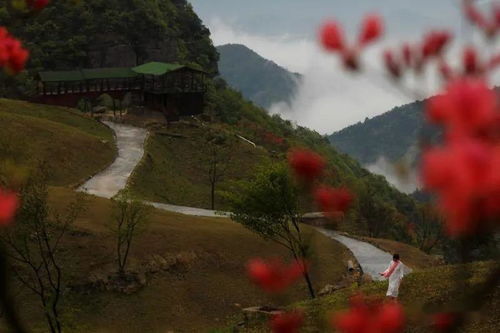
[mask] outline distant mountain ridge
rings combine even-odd
[[[418,157],[418,151],[419,141],[424,138],[428,140],[434,141],[438,139],[440,134],[438,128],[430,125],[425,121],[424,109],[425,101],[417,101],[412,103],[395,108],[388,112],[348,127],[329,136],[330,142],[338,149],[354,158],[364,165],[368,165],[376,163],[381,157],[390,162],[397,162],[404,158],[409,159],[413,165]]]
[[[267,109],[275,103],[284,102],[289,104],[297,89],[302,75],[296,73],[292,73],[273,62],[264,58],[246,46],[238,44],[227,44],[217,47],[220,57],[218,64],[220,75],[231,86],[235,89],[240,91],[246,98],[258,105]]]

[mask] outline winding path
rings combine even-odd
[[[128,179],[137,165],[141,160],[144,154],[144,143],[148,133],[145,129],[135,127],[111,122],[103,122],[115,132],[116,142],[118,149],[118,155],[114,162],[106,169],[93,177],[80,187],[78,190],[101,197],[107,198],[111,198],[116,195],[119,191],[125,188],[127,183]]]
[[[105,170],[97,174],[78,189],[96,196],[107,198],[111,198],[126,187],[128,179],[137,165],[141,160],[144,154],[144,143],[147,137],[148,133],[145,129],[109,122],[104,122],[115,132],[118,149],[118,155],[115,161]],[[382,280],[378,273],[385,270],[392,257],[389,253],[383,251],[368,243],[343,236],[333,231],[317,227],[318,231],[330,238],[340,242],[351,250],[365,273],[370,274],[374,280]],[[219,217],[227,214],[227,213],[204,209],[151,202],[146,202],[156,208],[167,211],[175,212],[187,215],[205,217]]]
[[[334,231],[318,227],[316,229],[323,234],[330,238],[338,241],[349,248],[359,263],[364,273],[368,274],[375,280],[384,280],[384,278],[379,275],[379,273],[385,271],[388,265],[392,259],[392,255],[379,249],[371,244],[354,239],[341,235]]]

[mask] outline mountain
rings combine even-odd
[[[439,141],[441,132],[437,127],[429,124],[425,121],[424,108],[426,101],[418,101],[395,108],[388,112],[348,127],[329,136],[330,141],[334,147],[354,158],[372,172],[385,176],[388,181],[402,191],[408,193],[413,192],[419,188],[418,174],[416,168],[420,155],[420,147],[422,143],[435,142]],[[405,170],[406,177],[401,177],[401,170]],[[400,169],[402,165],[406,169]]]
[[[331,143],[339,150],[346,153],[357,160],[364,165],[369,165],[376,162],[382,157],[390,162],[396,162],[406,157],[414,163],[418,150],[418,144],[421,138],[428,138],[435,139],[438,134],[437,130],[426,123],[423,112],[425,101],[418,101],[413,103],[398,107],[388,112],[348,127],[331,135],[329,138]]]
[[[273,62],[262,57],[255,52],[244,45],[234,44],[229,44],[217,47],[220,57],[218,65],[221,77],[228,82],[230,86],[241,92],[243,96],[250,100],[256,104],[267,109],[275,103],[284,102],[290,102],[296,91],[300,78],[299,74],[292,73]]]
[[[128,67],[151,61],[175,62],[197,64],[212,73],[216,73],[218,56],[210,38],[210,33],[186,0],[144,0],[140,1],[106,0],[89,0],[85,1],[54,1],[38,15],[28,20],[14,20],[6,10],[0,11],[0,21],[11,22],[9,29],[13,34],[21,38],[31,52],[29,68],[34,71],[41,69],[65,69],[103,67]],[[0,8],[5,8],[7,0],[0,0]]]

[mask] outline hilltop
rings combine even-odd
[[[297,89],[302,75],[291,72],[271,61],[264,58],[246,46],[238,44],[228,44],[216,47],[220,57],[218,64],[220,75],[229,85],[243,94],[243,96],[261,107],[268,109],[275,103],[290,103]]]

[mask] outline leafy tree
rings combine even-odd
[[[131,248],[133,242],[137,235],[141,232],[148,222],[151,212],[151,208],[139,201],[131,199],[127,193],[123,193],[113,200],[114,208],[110,228],[116,239],[116,257],[118,272],[122,277],[125,274]]]
[[[276,164],[260,170],[253,181],[240,183],[241,189],[231,196],[231,218],[259,235],[265,239],[274,241],[289,250],[294,259],[308,258],[309,254],[309,247],[304,238],[300,225],[299,216],[298,190],[292,179],[286,165]],[[310,297],[315,298],[315,292],[309,274],[306,270],[303,275],[309,289]]]
[[[24,286],[37,295],[41,303],[50,332],[62,332],[62,328],[59,307],[63,291],[64,268],[59,259],[59,254],[62,242],[72,224],[81,213],[85,206],[84,194],[78,194],[74,201],[68,205],[63,213],[50,210],[47,200],[48,193],[45,177],[41,172],[31,176],[21,191],[22,204],[14,226],[3,233],[0,238],[1,243],[6,249],[6,253],[12,262],[10,270],[17,280]]]

